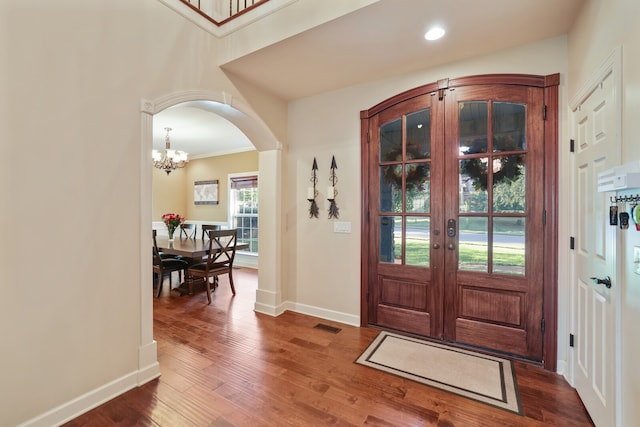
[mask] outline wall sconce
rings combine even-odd
[[[328,217],[330,219],[339,217],[339,210],[335,201],[335,197],[336,197],[338,193],[336,188],[336,184],[338,180],[335,171],[337,169],[337,165],[335,160],[335,156],[332,156],[332,160],[330,168],[330,174],[329,181],[331,185],[328,187],[327,194],[327,198],[330,202],[330,205]]]
[[[318,218],[319,210],[318,206],[315,199],[318,193],[316,189],[317,179],[317,170],[318,168],[315,156],[314,158],[310,181],[313,185],[312,187],[308,187],[307,192],[307,199],[310,203],[309,212],[310,218]]]

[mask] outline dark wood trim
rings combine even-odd
[[[179,0],[184,4],[204,18],[215,25],[219,27],[237,18],[263,4],[270,0],[259,0],[254,4],[246,8],[230,17],[218,22],[210,16],[202,11],[197,7],[193,5],[187,0]]]
[[[400,93],[368,109],[361,112],[361,119],[363,115],[367,118],[369,118],[388,108],[412,98],[429,93],[436,92],[439,88],[437,83],[431,83]]]
[[[361,111],[361,175],[362,182],[361,189],[361,199],[362,203],[361,212],[361,256],[363,259],[368,258],[368,254],[369,218],[369,196],[368,192],[369,184],[369,174],[368,170],[369,160],[369,119],[362,116],[365,111]],[[369,287],[369,269],[367,263],[361,261],[361,289],[360,308],[361,312],[360,321],[360,325],[364,327],[368,324],[369,320],[368,299]]]
[[[390,107],[399,103],[415,97],[445,89],[451,89],[457,87],[476,85],[502,84],[505,85],[521,85],[533,87],[547,87],[559,84],[559,74],[555,74],[547,76],[543,76],[523,74],[487,74],[485,75],[469,76],[450,79],[449,78],[441,79],[436,82],[427,84],[405,91],[383,101],[367,110],[361,111],[361,119],[370,117]]]
[[[448,88],[452,88],[466,86],[489,85],[516,85],[532,87],[545,87],[545,77],[541,76],[524,74],[489,74],[485,75],[469,76],[452,79],[450,79]]]
[[[543,364],[544,368],[555,372],[557,368],[557,351],[558,275],[558,178],[558,115],[559,111],[558,96],[559,74],[554,74],[545,77],[545,104],[547,108],[547,114],[544,131],[545,135],[545,187],[544,192],[546,215],[546,225],[544,233],[544,271],[543,275],[544,285],[543,290],[544,308],[543,315],[545,322],[543,357]]]
[[[270,0],[258,0],[256,3],[246,8],[232,16],[221,21],[218,25],[220,26],[233,20],[239,17],[261,5],[269,1]]]
[[[545,77],[545,83],[544,87],[557,86],[559,86],[560,82],[560,75],[561,74],[558,73],[546,76]]]

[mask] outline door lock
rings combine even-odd
[[[605,276],[603,279],[592,277],[591,278],[595,284],[601,284],[605,286],[607,288],[611,288],[612,284],[611,282],[611,278],[609,276]]]
[[[449,219],[447,223],[447,235],[450,237],[455,237],[456,235],[456,220],[454,219]]]

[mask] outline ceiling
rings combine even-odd
[[[166,130],[167,126],[172,129],[169,133],[171,148],[189,153],[189,159],[194,159],[254,150],[252,143],[235,125],[219,115],[213,112],[215,102],[207,101],[190,101],[166,109],[153,116],[153,149],[163,150],[165,146]]]
[[[584,0],[381,0],[366,7],[254,52],[221,65],[224,70],[239,76],[257,86],[286,100],[292,100],[348,86],[404,74],[561,35],[566,34],[583,4]],[[443,38],[434,42],[425,41],[424,32],[435,24],[442,26],[447,32]]]
[[[256,86],[285,100],[292,100],[350,86],[400,75],[561,35],[567,33],[585,0],[381,0],[371,5],[221,65],[226,72],[236,75]],[[164,126],[172,126],[171,139],[173,148],[189,151],[191,158],[219,154],[234,147],[239,151],[253,148],[251,144],[234,125],[214,114],[197,102],[169,108],[154,117],[154,147],[164,147]],[[423,36],[427,29],[436,23],[447,29],[447,34],[437,42],[427,42]]]

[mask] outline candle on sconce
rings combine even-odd
[[[307,199],[310,200],[314,199],[315,197],[315,191],[313,187],[308,187],[307,192]]]
[[[330,200],[335,198],[335,187],[333,186],[329,186],[327,189],[327,199],[329,199]]]

